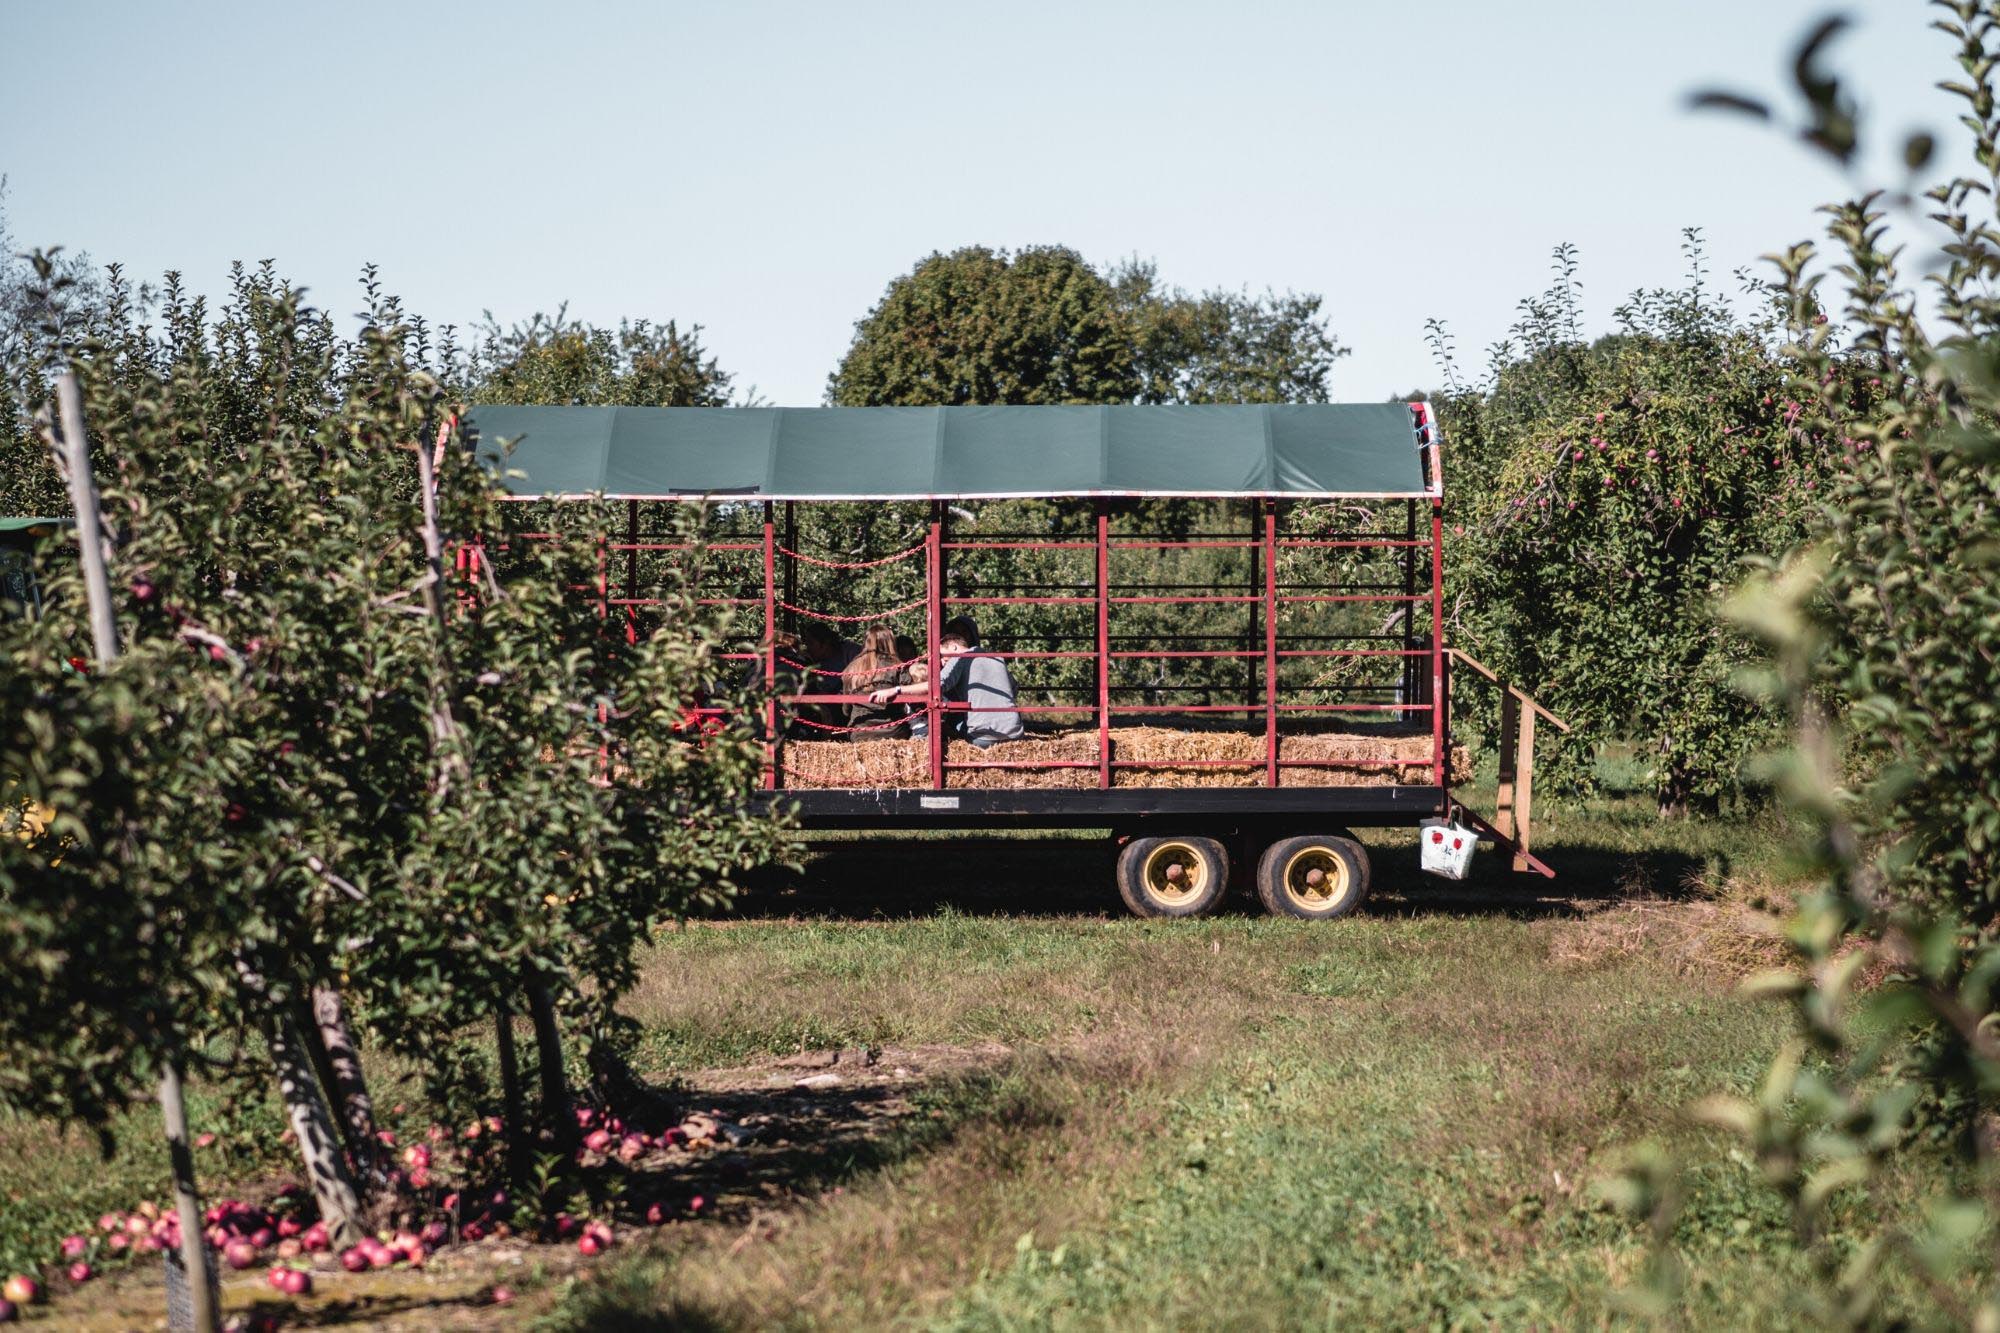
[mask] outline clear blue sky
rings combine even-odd
[[[1314,290],[1352,354],[1335,372],[1335,398],[1368,399],[1437,381],[1421,335],[1426,315],[1447,317],[1466,356],[1504,332],[1519,298],[1541,290],[1554,243],[1577,242],[1593,328],[1629,289],[1677,281],[1681,226],[1705,227],[1717,276],[1814,230],[1813,207],[1844,190],[1837,174],[1776,133],[1682,107],[1690,88],[1715,83],[1777,92],[1794,40],[1826,6],[1818,0],[1681,0],[1656,6],[1584,0],[1386,3],[724,3],[234,4],[0,0],[0,166],[17,244],[63,244],[146,275],[178,267],[198,291],[221,288],[229,260],[271,258],[337,313],[359,306],[353,276],[370,260],[411,308],[441,322],[510,321],[567,300],[575,316],[697,321],[726,366],[778,404],[815,404],[852,331],[889,279],[935,248],[1065,243],[1099,263],[1138,254],[1178,285]],[[1884,130],[1950,126],[1950,103],[1930,89],[1950,52],[1918,0],[1857,0],[1842,7],[1860,23],[1835,49]]]

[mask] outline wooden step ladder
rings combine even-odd
[[[1483,836],[1511,854],[1514,872],[1534,872],[1553,879],[1555,872],[1532,854],[1533,752],[1538,715],[1565,734],[1572,728],[1522,689],[1501,680],[1495,672],[1459,648],[1446,646],[1446,657],[1466,664],[1501,690],[1501,727],[1499,743],[1499,777],[1494,818],[1490,823],[1459,804],[1467,822]],[[1445,701],[1449,702],[1449,673],[1448,669]]]

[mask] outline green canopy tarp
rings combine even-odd
[[[806,500],[911,499],[1046,496],[1285,496],[1391,498],[1428,496],[1411,409],[1404,403],[1389,404],[820,408],[473,407],[466,416],[481,453],[508,471],[508,488],[523,498],[666,498],[713,495]]]
[[[66,517],[42,517],[0,516],[0,541],[20,541],[33,540],[53,533],[72,524],[72,520]]]

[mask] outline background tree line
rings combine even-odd
[[[1713,612],[1748,558],[1785,551],[1802,536],[1839,454],[1806,437],[1784,380],[1771,293],[1752,282],[1734,303],[1710,286],[1697,233],[1689,232],[1685,286],[1634,294],[1615,309],[1613,334],[1586,337],[1578,255],[1559,246],[1550,290],[1523,301],[1511,336],[1492,348],[1476,381],[1462,372],[1443,322],[1432,321],[1449,486],[1447,636],[1573,720],[1586,740],[1550,747],[1545,782],[1578,793],[1598,784],[1597,745],[1629,741],[1668,814],[1757,793],[1743,763],[1775,734],[1778,716],[1728,686],[1755,649]],[[1185,291],[1162,282],[1153,264],[1130,260],[1098,268],[1061,245],[1009,252],[974,246],[923,257],[856,322],[851,344],[828,381],[827,401],[842,405],[1326,402],[1342,348],[1316,294]],[[505,328],[489,317],[462,342],[446,327],[434,352],[447,392],[471,402],[708,406],[758,401],[704,344],[701,326],[629,320],[612,329],[572,320],[564,308]],[[916,505],[801,506],[796,540],[824,556],[875,554],[919,541],[929,513]],[[1255,691],[1255,668],[1242,662],[1189,660],[1121,665],[1131,701],[1224,703]],[[952,570],[954,591],[1002,585],[1084,588],[1092,571],[1057,552],[966,552]],[[803,571],[803,604],[849,617],[912,600],[906,569],[891,567],[850,577]],[[1121,525],[1168,534],[1252,531],[1244,505],[1144,500],[1119,505]],[[1186,607],[1121,607],[1133,647],[1206,631],[1222,646],[1256,637],[1250,616],[1212,612],[1197,626]],[[1028,501],[983,505],[955,520],[988,529],[1082,536],[1091,524],[1088,504]],[[18,462],[0,470],[0,507],[19,514],[63,503],[32,439],[17,429],[5,444]],[[1255,576],[1247,551],[1163,552],[1154,583],[1247,588]],[[1395,675],[1291,664],[1282,683],[1313,702],[1384,696]],[[1038,648],[1090,637],[1074,607],[1009,608],[1003,644]],[[1286,577],[1301,584],[1396,580],[1398,571],[1327,551],[1288,557]],[[1357,608],[1292,608],[1296,629],[1320,633],[1429,632],[1425,607],[1414,625],[1368,623]],[[1303,505],[1292,520],[1314,531],[1401,530],[1401,513]],[[1030,669],[1032,694],[1043,703],[1084,701],[1091,673],[1077,663],[1045,662]],[[75,326],[106,301],[103,275],[72,261],[56,276],[69,290],[60,318]],[[4,309],[20,345],[28,299],[17,259]],[[1491,730],[1490,700],[1470,689],[1457,700],[1472,731]],[[747,565],[733,572],[746,590],[758,577]],[[428,346],[428,326],[412,316],[412,335]],[[755,517],[724,508],[723,525]]]

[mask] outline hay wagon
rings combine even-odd
[[[709,501],[716,526],[702,549],[723,562],[705,599],[735,605],[745,634],[729,657],[769,687],[761,800],[791,806],[806,830],[1109,828],[1121,842],[1117,889],[1135,915],[1187,917],[1215,909],[1235,871],[1247,871],[1270,912],[1310,918],[1340,917],[1362,901],[1372,869],[1354,828],[1444,823],[1499,846],[1517,871],[1552,873],[1531,852],[1532,751],[1539,704],[1503,684],[1499,807],[1489,823],[1453,794],[1467,766],[1453,739],[1449,706],[1453,661],[1490,674],[1444,643],[1443,490],[1438,426],[1426,403],[1336,405],[869,408],[475,407],[466,416],[474,440],[508,447],[509,486],[521,501],[608,500],[624,505],[625,539],[606,541],[596,592],[603,614],[639,620],[657,609],[642,593],[641,561],[686,548],[656,506]],[[845,691],[833,663],[802,659],[791,636],[816,624],[841,637],[875,621],[902,630],[911,669],[928,683],[904,717],[844,722],[868,697]],[[978,652],[1004,662],[1017,683],[1022,738],[984,750],[950,734],[973,706],[941,695],[940,634],[960,616],[980,625]]]

